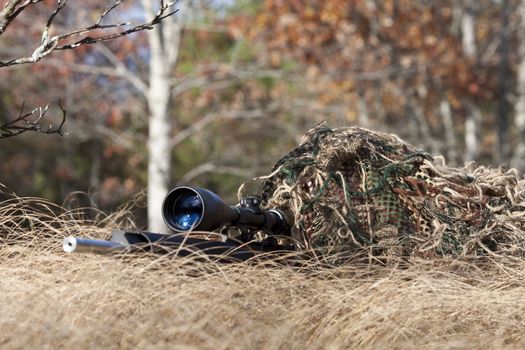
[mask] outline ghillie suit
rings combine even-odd
[[[314,252],[317,257],[334,264],[361,257],[383,260],[415,256],[427,258],[446,255],[475,257],[493,255],[525,256],[525,180],[520,180],[516,172],[482,167],[469,170],[439,166],[429,154],[417,150],[395,136],[355,127],[331,129],[321,125],[306,134],[301,145],[285,156],[276,164],[272,173],[265,177],[261,198],[266,207],[279,209],[286,213],[293,225],[292,234],[300,247]]]

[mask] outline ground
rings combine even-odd
[[[72,234],[100,238],[109,237],[110,228],[130,223],[124,212],[87,221],[81,212],[69,212],[40,200],[14,198],[0,204],[0,327],[0,345],[4,348],[111,348],[228,349],[310,349],[375,348],[419,349],[460,348],[523,348],[525,344],[525,261],[513,258],[493,257],[483,260],[461,260],[444,257],[437,259],[411,259],[398,266],[381,266],[376,263],[328,267],[313,263],[300,267],[284,266],[272,263],[248,264],[221,264],[171,256],[125,255],[120,257],[66,254],[61,249],[62,238]]]

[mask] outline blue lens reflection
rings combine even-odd
[[[203,210],[202,202],[200,198],[197,194],[191,193],[192,194],[187,194],[178,199],[173,208],[174,225],[177,230],[183,231],[187,231],[195,227],[198,223],[201,218]]]

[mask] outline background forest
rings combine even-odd
[[[525,21],[525,0],[376,1],[372,0],[228,0],[180,0],[174,6],[180,10],[163,22],[158,30],[139,32],[119,39],[66,51],[56,51],[37,63],[0,68],[0,125],[16,118],[22,110],[50,104],[50,112],[39,122],[44,127],[60,124],[62,115],[57,102],[67,111],[66,135],[30,133],[0,140],[0,182],[18,195],[42,197],[67,207],[94,206],[109,212],[133,199],[138,208],[136,214],[138,226],[147,226],[146,189],[157,186],[160,192],[178,184],[192,184],[209,188],[234,203],[237,186],[252,176],[268,173],[276,161],[299,142],[304,132],[325,119],[331,126],[356,125],[393,133],[435,155],[444,155],[447,164],[458,166],[470,161],[525,170]],[[31,45],[41,39],[42,27],[57,1],[46,1],[30,15],[19,18],[0,40],[0,61],[32,52]],[[54,29],[59,31],[90,20],[108,4],[101,1],[72,1],[70,8],[57,16]],[[143,22],[145,14],[140,1],[128,1],[117,15]],[[166,166],[153,169],[151,158]]]

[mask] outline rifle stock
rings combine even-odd
[[[159,254],[166,254],[176,252],[176,256],[192,256],[199,257],[207,256],[222,262],[246,261],[265,251],[273,251],[271,247],[258,243],[248,244],[225,238],[221,235],[211,233],[182,233],[169,235],[147,232],[136,232],[120,230],[113,230],[110,241],[71,237],[64,238],[63,250],[68,253],[82,253],[111,254],[138,251],[144,251]]]

